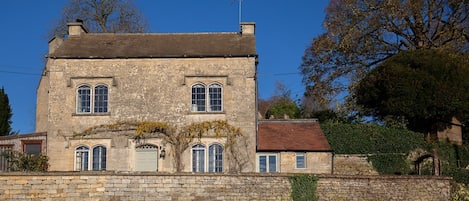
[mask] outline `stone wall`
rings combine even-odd
[[[63,200],[78,201],[95,200],[111,200],[115,201],[134,200],[290,200],[291,188],[287,174],[166,174],[144,173],[114,173],[108,172],[70,173],[63,172],[59,173],[28,174],[24,173],[6,173],[0,174],[0,200],[12,201],[27,200]],[[345,176],[321,175],[318,183],[317,192],[321,200],[450,200],[450,178],[441,177],[399,176]]]
[[[333,172],[334,174],[343,175],[378,175],[378,173],[373,167],[367,160],[368,156],[367,155],[357,154],[337,154],[335,155],[334,156],[334,168]]]

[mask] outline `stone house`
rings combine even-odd
[[[256,172],[263,172],[307,173],[322,174],[333,174],[333,161],[334,155],[327,140],[316,119],[299,119],[283,120],[279,119],[277,120],[259,120],[258,125],[258,142],[256,158]]]
[[[256,74],[257,58],[254,23],[242,23],[240,32],[218,33],[123,34],[89,33],[81,22],[69,23],[69,36],[65,39],[55,38],[50,41],[46,65],[40,80],[37,93],[36,132],[47,132],[47,150],[51,171],[81,171],[102,170],[115,171],[202,172],[253,172],[255,167],[256,137],[256,109],[257,87]],[[212,126],[216,124],[233,131],[238,128],[242,135],[229,136],[212,129],[198,136],[186,136],[188,130],[187,126],[192,124]]]

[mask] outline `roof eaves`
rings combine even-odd
[[[133,59],[154,58],[229,58],[248,57],[252,57],[256,58],[259,56],[256,54],[243,54],[241,55],[160,55],[152,56],[154,55],[144,56],[114,56],[110,57],[104,56],[86,56],[88,57],[82,56],[60,56],[48,55],[47,58],[56,59]]]

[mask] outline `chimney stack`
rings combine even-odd
[[[76,22],[67,23],[69,31],[69,37],[73,37],[75,36],[79,37],[80,35],[84,33],[88,33],[88,32],[87,28],[83,25],[83,20],[79,19],[77,19]]]
[[[240,24],[240,28],[241,30],[240,31],[241,35],[254,35],[255,33],[255,22],[241,22]]]

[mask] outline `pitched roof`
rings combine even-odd
[[[317,121],[307,120],[264,120],[258,122],[258,151],[331,151],[330,146]]]
[[[255,36],[247,34],[243,35],[239,33],[233,32],[231,33],[199,33],[155,34],[125,34],[93,33],[87,33],[80,36],[70,36],[52,53],[48,56],[54,58],[165,58],[198,57],[228,57],[251,56],[257,56],[255,44]]]

